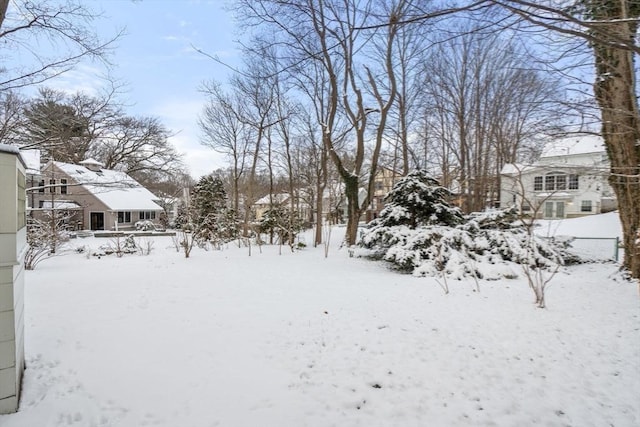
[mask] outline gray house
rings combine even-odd
[[[88,159],[77,165],[60,162],[49,162],[42,170],[39,183],[34,191],[32,211],[34,218],[48,210],[64,211],[68,213],[67,226],[72,229],[97,230],[130,230],[135,228],[136,221],[148,220],[158,224],[163,208],[155,202],[160,199],[124,172],[114,170],[104,169],[102,164],[92,159]]]

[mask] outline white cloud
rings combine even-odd
[[[91,96],[98,96],[103,88],[107,86],[108,81],[104,70],[97,67],[81,63],[69,71],[42,84],[44,86],[65,92],[70,93],[82,92]]]
[[[169,140],[179,152],[184,154],[184,162],[188,167],[192,176],[196,179],[226,165],[224,156],[212,150],[201,145],[197,119],[203,107],[203,101],[195,99],[173,99],[155,107],[150,113],[156,116],[172,131],[176,134]]]

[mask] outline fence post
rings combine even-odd
[[[620,238],[618,237],[616,237],[615,242],[615,250],[614,248],[615,261],[618,262],[619,260],[619,254]]]

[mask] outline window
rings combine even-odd
[[[554,191],[555,189],[555,175],[549,175],[545,176],[545,191]]]
[[[592,212],[592,201],[590,200],[582,200],[581,205],[581,212]]]
[[[571,174],[573,175],[569,175],[569,189],[572,190],[577,190],[579,187],[579,179],[578,175]]]
[[[578,188],[578,175],[568,175],[568,179],[566,174],[558,172],[553,172],[543,176],[538,176],[534,177],[534,191],[542,191],[544,182],[544,191],[550,191],[577,190]]]
[[[61,179],[60,182],[61,186],[60,187],[60,194],[67,194],[67,179]]]
[[[38,190],[39,193],[44,193],[45,191],[44,185],[45,187],[45,182],[46,181],[42,180],[40,182],[39,180],[38,187],[39,187]]]
[[[118,223],[130,223],[131,221],[131,212],[125,212],[119,211],[118,214]]]
[[[49,188],[49,192],[52,193],[56,193],[56,189],[55,184],[56,181],[54,179],[50,179],[49,182],[50,187]]]
[[[375,181],[375,190],[383,190],[383,182],[379,180]]]
[[[534,178],[534,191],[542,191],[543,187],[543,177],[541,176],[537,176],[535,177]]]
[[[139,214],[139,219],[142,220],[152,220],[156,218],[156,212],[154,211],[140,211]]]

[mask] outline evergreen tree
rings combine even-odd
[[[441,186],[435,179],[428,177],[424,171],[418,170],[409,174],[396,183],[385,199],[385,207],[381,212],[379,218],[375,220],[376,225],[390,226],[405,225],[414,228],[425,225],[447,225],[452,226],[462,223],[464,219],[460,209],[450,204],[448,200],[452,195],[451,191]]]
[[[276,204],[264,213],[259,226],[259,232],[277,236],[281,243],[286,244],[286,243],[293,244],[294,241],[297,235],[302,228],[302,222],[296,212],[291,213],[290,210],[280,205]]]
[[[191,222],[195,239],[201,243],[211,242],[217,245],[223,242],[231,240],[237,236],[237,219],[235,213],[227,207],[227,195],[222,181],[218,178],[210,175],[201,178],[192,191],[190,214],[191,214]]]

